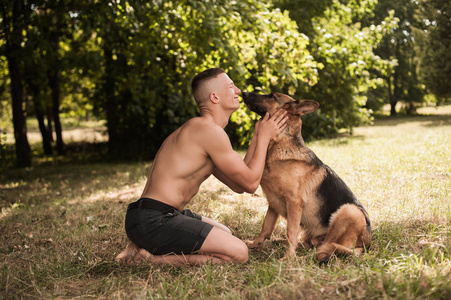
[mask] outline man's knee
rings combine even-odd
[[[243,263],[247,261],[248,259],[248,253],[249,251],[247,245],[243,242],[242,242],[236,246],[235,252],[232,259],[234,263]]]
[[[201,248],[201,252],[205,254],[213,254],[227,262],[234,263],[241,263],[247,261],[248,257],[248,247],[243,241],[236,237],[232,235],[217,227],[213,227],[209,235],[208,235]]]

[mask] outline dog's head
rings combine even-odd
[[[288,118],[287,124],[288,124],[287,128],[276,138],[273,141],[277,142],[286,139],[284,138],[294,139],[298,144],[302,145],[304,144],[301,132],[302,122],[300,116],[311,113],[319,107],[319,103],[312,100],[295,100],[289,96],[281,93],[274,93],[263,95],[254,93],[244,92],[242,94],[244,101],[248,108],[263,117],[267,112],[271,115],[275,113],[278,109],[282,108],[286,110]]]
[[[319,103],[315,101],[311,100],[295,100],[289,96],[285,94],[279,93],[274,93],[263,95],[247,92],[243,92],[242,94],[244,102],[250,110],[255,112],[263,117],[267,111],[271,115],[281,108],[287,110],[288,115],[297,116],[301,116],[310,113],[314,111],[319,107]]]

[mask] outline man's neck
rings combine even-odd
[[[231,114],[221,114],[218,112],[213,111],[210,109],[206,107],[200,107],[200,116],[212,120],[214,123],[223,128],[227,125]]]

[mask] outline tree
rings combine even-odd
[[[22,68],[23,58],[22,44],[24,39],[23,32],[25,29],[27,13],[24,1],[20,0],[15,0],[1,6],[3,36],[5,43],[2,48],[8,61],[8,66],[10,77],[14,132],[16,149],[17,165],[20,167],[27,167],[31,166],[31,150],[28,142],[26,120],[24,109],[24,98]]]
[[[382,38],[383,34],[393,26],[390,16],[378,23],[365,25],[361,22],[371,16],[376,1],[316,1],[303,0],[301,6],[295,0],[278,0],[276,4],[290,11],[290,16],[297,22],[300,31],[307,35],[310,41],[308,48],[311,54],[318,65],[318,82],[312,85],[304,84],[297,89],[298,98],[313,99],[321,103],[320,109],[317,113],[304,117],[310,121],[305,122],[304,131],[316,137],[324,137],[337,133],[339,129],[344,128],[351,131],[352,127],[369,121],[370,114],[367,108],[368,94],[380,85],[381,79],[379,74],[386,73],[390,66],[390,61],[382,59],[374,53],[373,48]]]
[[[341,128],[351,129],[369,118],[368,104],[371,91],[380,85],[382,76],[390,73],[391,62],[374,54],[372,45],[379,44],[383,34],[392,28],[391,16],[386,16],[378,23],[363,24],[374,8],[375,0],[355,1],[320,1],[302,0],[303,6],[299,7],[299,1],[289,0],[274,1],[280,9],[263,0],[230,1],[216,0],[204,1],[186,0],[154,1],[134,0],[37,0],[29,2],[26,32],[22,50],[27,52],[23,62],[25,87],[33,100],[30,105],[35,111],[44,138],[46,107],[53,106],[54,112],[46,115],[57,119],[62,104],[66,107],[92,107],[96,116],[106,121],[109,138],[108,146],[111,156],[130,159],[152,158],[166,136],[188,119],[196,115],[198,111],[190,90],[190,81],[196,73],[210,67],[223,67],[242,90],[259,92],[281,91],[298,98],[311,98],[321,102],[321,112],[313,117],[316,122],[307,122],[311,134],[318,137],[337,132]],[[249,139],[248,133],[257,116],[249,112],[243,105],[232,117],[226,129],[235,145],[244,145]],[[62,130],[55,119],[58,134]],[[63,140],[57,133],[57,144]]]
[[[315,65],[308,57],[305,39],[297,32],[295,24],[284,14],[261,1],[205,1],[179,1],[126,1],[92,1],[76,14],[85,37],[89,35],[101,51],[101,68],[96,71],[95,83],[98,88],[93,98],[93,103],[98,115],[106,117],[109,136],[110,154],[132,158],[151,158],[167,135],[189,118],[196,116],[197,108],[190,92],[190,80],[196,73],[209,67],[223,67],[239,85],[248,89],[268,90],[271,85],[281,88],[297,85],[299,80],[316,79],[313,70]],[[235,114],[228,129],[235,143],[245,143],[245,134],[255,118],[243,113],[244,108]],[[303,62],[310,62],[310,66],[303,66]]]
[[[72,38],[74,31],[72,27],[70,12],[72,8],[80,5],[79,1],[73,0],[69,1],[57,0],[34,0],[32,7],[32,15],[28,30],[29,38],[26,44],[30,50],[30,59],[35,58],[27,67],[40,66],[39,73],[33,72],[38,76],[29,78],[30,87],[33,95],[36,113],[39,121],[42,134],[44,140],[52,136],[53,129],[52,122],[54,126],[56,137],[56,150],[61,156],[64,152],[64,143],[62,135],[62,127],[60,119],[60,108],[64,93],[63,89],[65,78],[61,75],[67,68],[65,55],[71,51],[61,49],[62,46],[67,44],[67,40]],[[49,91],[50,99],[47,103],[48,126],[46,130],[42,127],[41,113],[43,106],[40,100],[41,93]],[[34,84],[40,85],[41,92],[34,90]],[[46,144],[44,148],[49,147]]]
[[[424,27],[415,31],[415,37],[417,41],[417,56],[419,60],[419,76],[426,85],[428,90],[436,96],[438,104],[442,103],[447,99],[451,98],[451,38],[450,34],[451,30],[451,4],[449,1],[433,0],[424,0],[420,2],[420,10],[419,15]]]
[[[417,75],[417,65],[414,48],[415,42],[412,27],[421,27],[416,16],[416,11],[418,7],[418,1],[414,0],[380,0],[374,10],[374,17],[371,22],[380,22],[393,12],[398,21],[397,26],[387,34],[384,37],[374,52],[384,59],[393,61],[394,59],[397,64],[392,72],[385,76],[386,85],[389,97],[389,101],[391,108],[390,115],[397,115],[396,106],[399,101],[409,103],[408,113],[414,110],[413,102],[422,102],[423,89]]]
[[[64,154],[64,143],[62,135],[62,127],[60,119],[61,86],[60,70],[61,66],[61,60],[59,50],[62,35],[67,23],[64,17],[67,13],[66,4],[63,0],[47,0],[45,6],[41,11],[44,25],[42,28],[42,34],[47,43],[47,48],[44,57],[47,67],[47,74],[49,86],[51,93],[51,104],[53,121],[55,126],[56,140],[56,148],[59,155]]]
[[[46,65],[43,53],[47,53],[45,47],[42,46],[49,41],[43,37],[41,12],[42,8],[36,5],[33,12],[30,17],[29,25],[27,29],[27,44],[26,42],[22,50],[28,54],[24,58],[24,78],[25,88],[32,99],[31,101],[42,137],[44,153],[50,156],[53,152],[51,143],[52,141],[52,134],[51,125],[49,129],[45,123],[45,118],[47,111],[47,109],[50,105],[50,101],[46,101],[47,95],[48,78],[46,74],[47,65]]]

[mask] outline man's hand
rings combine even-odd
[[[258,134],[258,138],[264,138],[268,139],[268,142],[279,135],[287,126],[287,122],[288,118],[286,110],[280,109],[274,113],[273,116],[269,117],[269,113],[266,113],[265,116],[258,121],[255,126],[255,133]]]

